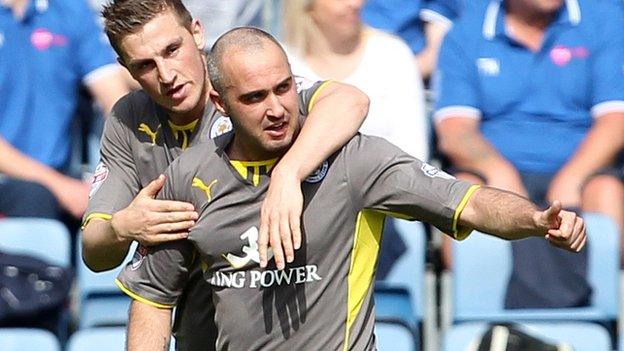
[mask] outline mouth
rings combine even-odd
[[[275,139],[281,138],[286,134],[288,125],[287,121],[283,121],[279,123],[275,123],[265,128],[265,130],[269,136]]]
[[[183,98],[185,95],[186,89],[185,89],[187,85],[188,84],[184,83],[167,90],[166,95],[175,100],[179,100]]]

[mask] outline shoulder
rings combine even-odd
[[[389,33],[387,33],[371,27],[367,27],[365,32],[367,36],[367,44],[376,52],[383,52],[383,55],[389,57],[394,57],[394,55],[405,55],[412,57],[413,55],[411,50],[404,40],[399,37]]]
[[[89,35],[92,33],[86,33],[81,31],[82,24],[90,22],[94,24],[98,23],[99,15],[88,5],[87,1],[81,0],[41,0],[42,6],[47,6],[48,11],[53,11],[55,15],[63,19],[65,24],[75,30],[77,30],[75,34],[82,36]]]
[[[203,141],[190,147],[172,162],[171,168],[178,168],[178,171],[183,170],[184,174],[194,175],[204,168],[215,168],[214,160],[220,156],[217,153],[218,149],[217,145],[213,139]]]
[[[136,90],[127,94],[117,101],[113,107],[111,115],[123,122],[136,122],[146,118],[146,116],[155,116],[156,112],[155,107],[155,102],[142,90]]]
[[[577,0],[568,2],[571,4],[568,11],[574,12],[578,11],[578,16],[580,20],[580,26],[595,33],[602,31],[599,29],[609,25],[616,24],[621,30],[624,19],[624,7],[619,1],[613,0]]]

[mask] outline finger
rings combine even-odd
[[[163,219],[161,223],[171,223],[189,221],[193,221],[198,219],[198,214],[194,211],[185,211],[181,212],[168,212],[158,213],[158,216]]]
[[[565,241],[566,239],[563,235],[559,229],[551,229],[546,233],[548,233],[547,236],[549,240]]]
[[[561,214],[561,223],[559,227],[559,229],[561,232],[561,236],[566,239],[566,240],[570,238],[573,232],[575,221],[576,223],[577,216],[576,214],[572,212],[562,211]]]
[[[290,214],[289,223],[292,236],[293,244],[295,250],[300,249],[302,241],[302,236],[300,226],[300,212],[292,211]]]
[[[189,211],[194,211],[194,207],[191,203],[179,201],[153,199],[148,202],[149,209],[154,211],[161,212]]]
[[[164,185],[166,180],[165,176],[162,174],[152,181],[145,187],[140,191],[138,195],[146,196],[149,197],[154,198],[158,193]]]
[[[264,269],[267,265],[267,247],[269,242],[268,225],[268,217],[265,213],[264,206],[261,211],[261,219],[259,232],[258,243],[258,248],[260,260],[260,267]]]
[[[575,223],[572,242],[570,246],[574,251],[578,252],[582,248],[581,244],[584,240],[586,237],[585,227],[583,219],[579,217],[577,223]]]
[[[587,236],[583,236],[583,239],[579,245],[575,248],[575,252],[580,252],[584,247],[587,241]]]
[[[163,223],[155,225],[150,228],[150,232],[153,233],[152,236],[157,236],[166,233],[172,233],[186,231],[190,230],[195,224],[195,221],[183,221],[181,222],[173,222]]]
[[[140,239],[139,242],[143,245],[147,246],[151,246],[164,243],[178,240],[187,239],[189,234],[188,232],[179,232],[175,233],[170,233],[154,235],[147,236]]]
[[[283,251],[282,250],[281,239],[279,231],[279,226],[278,219],[276,215],[269,215],[269,239],[273,254],[276,265],[279,270],[283,269],[285,267]]]
[[[293,262],[294,258],[294,253],[290,227],[289,218],[288,214],[282,214],[279,219],[280,237],[286,260],[289,263]]]

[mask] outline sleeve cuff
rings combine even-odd
[[[83,78],[83,82],[85,85],[89,85],[109,75],[122,69],[117,63],[111,63],[97,68],[86,74]]]
[[[438,122],[447,118],[452,117],[460,117],[477,119],[481,119],[482,114],[480,110],[474,107],[470,106],[461,106],[457,105],[455,106],[451,106],[445,107],[440,109],[435,112],[433,117],[435,122]]]
[[[460,202],[456,209],[453,217],[452,232],[453,238],[459,241],[463,240],[469,236],[474,229],[466,227],[459,226],[459,218],[462,212],[470,199],[473,195],[476,190],[481,187],[478,185],[472,185],[467,191]]]
[[[607,101],[599,103],[595,105],[591,108],[591,114],[593,118],[598,118],[604,115],[611,113],[624,113],[624,100],[610,100],[612,101]]]
[[[170,309],[175,307],[175,305],[163,304],[156,302],[141,296],[127,288],[119,279],[116,279],[115,282],[119,289],[133,299],[148,305],[159,308]]]
[[[104,213],[90,213],[90,214],[86,216],[86,217],[81,225],[81,230],[85,230],[84,229],[92,219],[97,218],[103,219],[106,220],[110,220],[112,217],[112,215]]]

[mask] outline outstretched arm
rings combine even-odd
[[[271,183],[262,207],[259,240],[259,250],[262,267],[266,267],[268,244],[272,248],[276,264],[279,269],[285,268],[285,261],[290,262],[294,261],[294,250],[299,248],[301,244],[300,219],[303,203],[301,191],[301,182],[325,160],[356,134],[368,112],[369,100],[365,94],[353,86],[332,81],[319,91],[304,125],[296,141],[272,172]]]
[[[573,212],[563,211],[560,201],[555,201],[548,209],[541,211],[530,201],[520,196],[510,192],[488,187],[481,187],[475,192],[460,215],[459,220],[460,225],[465,226],[509,240],[515,240],[533,236],[544,237],[556,246],[574,252],[579,252],[583,247],[586,241],[585,225],[583,219]]]

